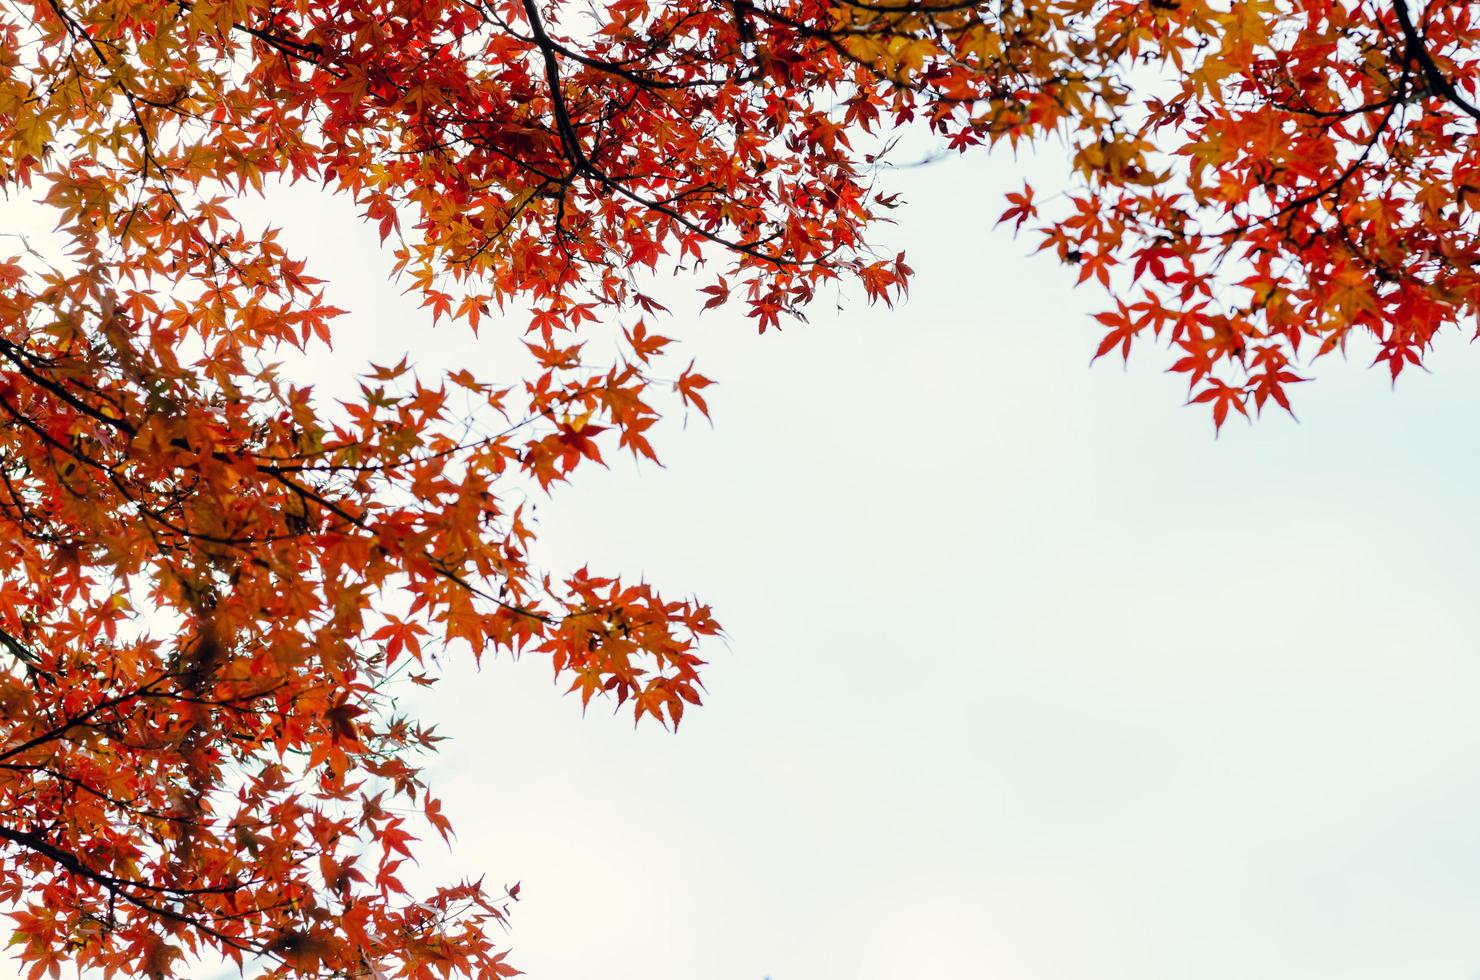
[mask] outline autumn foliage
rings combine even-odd
[[[899,298],[911,273],[903,257],[871,251],[869,229],[893,207],[885,171],[892,134],[911,127],[950,151],[997,145],[1068,154],[1069,189],[1011,194],[1003,220],[1108,294],[1100,356],[1159,339],[1217,424],[1288,398],[1320,356],[1367,337],[1394,377],[1478,309],[1480,31],[1473,4],[1280,0],[990,0],[12,0],[0,9],[0,189],[43,202],[56,219],[55,241],[0,240],[0,526],[0,901],[14,919],[13,948],[37,977],[70,963],[126,976],[183,976],[198,954],[285,976],[498,976],[512,973],[498,944],[512,892],[469,881],[413,895],[400,878],[416,837],[451,831],[417,766],[437,737],[390,704],[397,678],[430,683],[432,649],[540,655],[584,702],[601,695],[670,726],[700,697],[698,642],[718,629],[705,605],[586,568],[558,576],[539,567],[519,487],[552,488],[617,451],[654,458],[648,432],[665,410],[706,412],[706,377],[670,354],[645,285],[652,270],[701,269],[705,306],[742,306],[763,332],[801,314],[820,287],[842,279],[876,302]],[[502,309],[529,311],[525,376],[419,375],[409,363],[368,367],[357,397],[336,404],[272,368],[275,351],[329,342],[335,318],[305,257],[239,220],[241,198],[279,180],[310,181],[354,200],[433,320],[486,328]],[[592,324],[621,325],[617,354],[594,357],[582,344]]]

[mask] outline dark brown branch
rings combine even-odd
[[[1466,100],[1443,74],[1426,46],[1424,38],[1412,22],[1405,0],[1394,0],[1394,7],[1397,19],[1407,44],[1405,55],[1409,60],[1417,62],[1432,93],[1442,97],[1474,119],[1480,122],[1480,109]]]

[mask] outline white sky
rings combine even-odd
[[[524,883],[510,938],[516,964],[538,980],[880,980],[902,978],[1294,980],[1313,977],[1468,980],[1480,974],[1480,605],[1473,600],[1480,522],[1471,501],[1480,358],[1457,336],[1393,392],[1367,355],[1322,363],[1319,382],[1296,387],[1299,424],[1276,414],[1251,427],[1235,419],[1215,441],[1206,410],[1182,408],[1183,387],[1153,350],[1089,369],[1103,297],[992,223],[1024,174],[1008,157],[976,157],[898,175],[909,203],[891,234],[918,272],[910,302],[896,312],[820,302],[810,322],[759,338],[737,313],[694,315],[695,299],[670,289],[674,315],[658,322],[713,378],[714,425],[668,423],[658,444],[666,470],[615,457],[541,506],[545,563],[625,572],[712,601],[730,639],[707,647],[709,699],[676,736],[559,694],[542,659],[456,666],[414,709],[452,736],[432,774],[460,834],[455,851],[425,847],[426,880],[468,874]],[[518,319],[477,347],[452,330],[431,331],[387,278],[371,234],[300,189],[274,200],[271,211],[352,315],[340,320],[336,354],[312,362],[317,378],[410,353],[422,365],[469,363],[491,378]]]

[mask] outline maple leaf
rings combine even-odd
[[[1013,222],[1014,231],[1020,230],[1025,223],[1037,216],[1037,208],[1033,201],[1034,192],[1031,186],[1025,186],[1023,192],[1009,192],[1005,197],[1011,205],[998,219],[998,224],[1009,221]]]
[[[712,380],[693,372],[693,362],[680,376],[674,385],[675,389],[686,404],[692,403],[706,418],[710,417],[706,400],[699,392],[703,389],[713,384]]]
[[[1247,418],[1248,414],[1246,407],[1246,394],[1243,389],[1231,386],[1215,380],[1211,382],[1198,394],[1192,399],[1192,403],[1212,403],[1215,426],[1220,429],[1226,420],[1230,409],[1235,409]]]

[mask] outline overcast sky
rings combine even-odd
[[[710,399],[716,424],[670,422],[657,442],[666,470],[616,459],[539,506],[544,563],[619,571],[712,601],[729,641],[707,646],[709,698],[676,736],[559,694],[542,659],[451,666],[448,679],[413,705],[452,738],[431,772],[460,833],[452,854],[435,842],[423,850],[426,881],[469,873],[524,885],[509,939],[516,964],[537,980],[882,980],[886,978],[1474,980],[1480,971],[1480,605],[1474,598],[1480,518],[1472,501],[1480,355],[1456,335],[1394,392],[1364,351],[1320,364],[1320,381],[1295,388],[1300,423],[1273,414],[1251,427],[1235,419],[1216,440],[1205,408],[1190,408],[1161,351],[1088,366],[1098,336],[1087,316],[1104,298],[992,223],[1024,173],[1008,157],[971,158],[899,174],[894,182],[910,201],[888,239],[906,248],[918,273],[909,303],[891,313],[843,296],[817,304],[810,323],[761,337],[738,315],[706,313],[680,289],[664,293],[675,313],[659,323],[720,383]],[[464,362],[495,378],[518,317],[476,344],[452,330],[428,331],[349,208],[295,189],[270,207],[344,308],[335,353],[310,362],[319,380],[406,352],[427,369]]]

